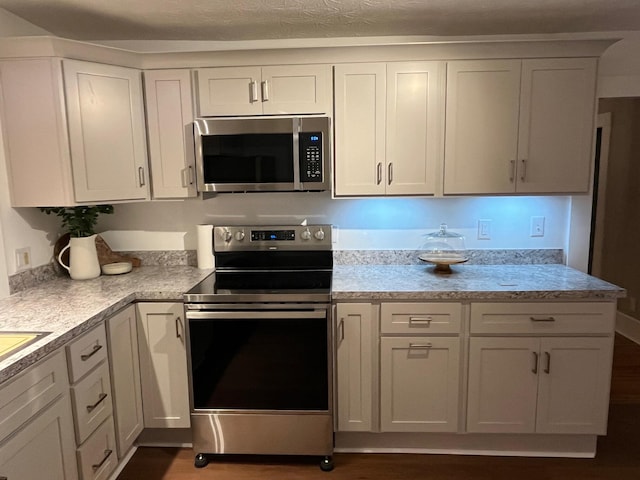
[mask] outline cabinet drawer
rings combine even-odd
[[[10,381],[0,389],[0,441],[40,411],[66,390],[68,385],[64,353],[60,350],[49,357],[44,361],[29,368],[14,379]]]
[[[111,415],[113,410],[111,392],[108,364],[105,362],[71,388],[73,408],[74,421],[76,429],[76,438],[78,445],[82,444],[89,436],[105,419]]]
[[[108,479],[116,467],[118,462],[115,447],[115,437],[113,421],[113,417],[110,416],[91,436],[77,451],[78,464],[81,480],[99,480]]]
[[[615,302],[582,302],[564,303],[475,303],[471,305],[471,323],[470,330],[472,334],[577,334],[613,334],[615,322]]]
[[[457,303],[382,303],[381,308],[381,334],[392,333],[405,334],[437,334],[441,333],[456,334],[460,333],[462,305]]]
[[[68,361],[70,382],[74,383],[82,377],[102,361],[107,358],[107,351],[106,334],[104,325],[100,325],[86,334],[70,343],[67,347],[67,357]]]

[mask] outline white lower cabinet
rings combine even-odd
[[[68,366],[72,383],[71,388],[73,420],[75,426],[78,469],[81,480],[99,480],[108,479],[117,466],[118,462],[116,451],[113,417],[113,400],[108,359],[109,355],[104,323],[96,327],[70,343],[66,347]]]
[[[380,431],[385,432],[453,432],[457,430],[459,388],[459,372],[460,338],[456,337],[382,337],[380,348]]]
[[[182,303],[150,302],[137,304],[138,339],[140,363],[144,424],[146,428],[190,428],[190,417],[185,328]]]
[[[114,410],[115,429],[118,458],[123,458],[144,428],[142,401],[140,367],[138,348],[136,309],[134,305],[129,305],[109,318],[106,323],[108,339]]]
[[[31,480],[43,478],[50,480],[78,480],[78,472],[75,457],[75,447],[73,425],[64,354],[60,351],[49,356],[42,362],[29,368],[0,389],[0,477],[12,480]]]
[[[453,432],[458,430],[460,387],[460,329],[461,305],[456,303],[415,303],[382,303],[379,308],[370,303],[337,303],[336,312],[337,430],[343,432]]]
[[[337,384],[337,431],[371,431],[373,427],[372,421],[373,387],[373,364],[377,357],[372,340],[373,321],[374,321],[372,306],[370,303],[342,303],[337,305],[336,312],[336,346]]]
[[[613,347],[613,317],[616,304],[577,302],[573,303],[519,304],[484,304],[472,305],[468,388],[467,431],[490,433],[562,433],[604,435],[606,431]],[[480,332],[491,331],[495,335],[501,323],[503,336],[480,336]],[[577,334],[583,318],[582,336]]]

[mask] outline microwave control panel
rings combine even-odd
[[[300,180],[303,182],[323,182],[323,166],[322,133],[318,132],[300,132],[299,136],[300,154]]]

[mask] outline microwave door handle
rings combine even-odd
[[[293,189],[297,191],[302,189],[302,184],[300,180],[300,139],[301,123],[301,119],[295,116],[292,120],[293,142]]]

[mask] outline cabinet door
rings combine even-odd
[[[185,69],[145,71],[144,79],[150,165],[151,169],[152,193],[154,198],[182,198],[196,196],[194,143],[193,136],[193,103],[190,71]]]
[[[144,421],[145,428],[188,428],[190,424],[188,377],[183,310],[183,303],[137,303],[139,349]]]
[[[539,362],[539,338],[470,338],[467,421],[467,432],[504,433],[530,433],[534,431],[536,419],[536,403]]]
[[[521,60],[481,60],[477,61],[451,61],[447,66],[446,122],[445,145],[444,194],[510,193],[515,191],[515,171],[517,156],[518,124],[520,95],[520,80]]]
[[[131,447],[144,427],[138,342],[136,315],[136,308],[131,305],[107,319],[107,332],[108,336],[115,422],[118,458],[122,458]]]
[[[227,68],[213,68],[197,69],[199,116],[256,115],[262,114],[262,104],[259,90],[261,78],[261,67],[231,67]]]
[[[372,345],[372,304],[338,304],[336,308],[336,356],[337,384],[337,431],[372,431],[372,424],[373,373],[372,371],[374,351]]]
[[[594,124],[596,69],[596,59],[590,58],[546,59],[524,60],[522,66],[522,98],[520,111],[517,188],[517,192],[587,192],[589,188],[592,144]]]
[[[140,70],[78,61],[64,60],[63,64],[74,187],[77,202],[89,202],[148,199],[148,179],[142,91]]]
[[[64,113],[64,96],[61,59],[38,58],[34,59],[8,60],[0,62],[0,110],[3,140],[5,148],[7,172],[12,207],[23,207],[49,205],[72,205],[75,200],[73,187],[66,117]]]
[[[75,447],[72,418],[69,397],[65,395],[55,402],[41,414],[37,416],[0,447],[0,476],[12,480],[31,480],[43,478],[50,480],[78,480],[78,474],[75,453]]]
[[[335,195],[373,195],[385,193],[385,123],[386,67],[384,63],[371,63],[367,64],[335,65]]]
[[[380,356],[381,367],[380,382],[381,402],[380,406],[381,432],[452,432],[457,431],[459,399],[459,367],[460,341],[459,337],[383,337],[381,341]]]
[[[541,340],[541,354],[539,376],[538,413],[536,433],[606,434],[613,345],[613,338],[547,338]]]
[[[331,112],[331,71],[329,65],[292,65],[286,66],[262,67],[261,97],[263,114],[318,114]]]
[[[430,195],[434,193],[436,185],[436,167],[440,166],[442,155],[442,124],[444,120],[444,84],[445,66],[444,62],[416,62],[412,63],[387,63],[386,156],[386,195]]]

